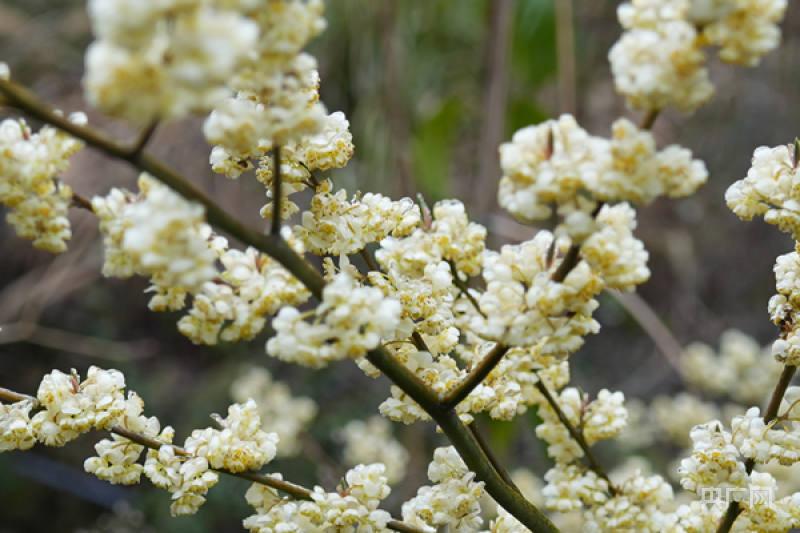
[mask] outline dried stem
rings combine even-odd
[[[619,490],[611,481],[600,464],[594,456],[582,433],[575,428],[560,408],[558,404],[540,377],[535,386],[545,398],[561,422],[566,428],[572,437],[579,445],[583,451],[591,469],[600,477],[604,479],[607,483],[610,491],[614,494],[619,494]]]
[[[454,408],[462,401],[486,378],[502,359],[508,351],[509,347],[498,343],[491,352],[485,356],[469,374],[454,388],[447,393],[442,400],[442,403],[445,408]]]

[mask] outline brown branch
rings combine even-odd
[[[640,124],[639,129],[644,130],[651,130],[655,122],[661,111],[660,109],[650,109],[647,113],[643,118]]]
[[[600,464],[594,456],[582,433],[575,428],[560,408],[558,404],[540,377],[535,386],[545,398],[550,406],[554,411],[561,422],[565,426],[572,438],[576,441],[583,451],[591,469],[600,477],[604,479],[607,483],[610,491],[615,495],[620,494],[620,490],[614,485]]]
[[[454,408],[460,403],[486,378],[502,359],[510,348],[501,344],[497,344],[490,353],[485,356],[469,374],[443,397],[442,402],[443,407],[448,409]]]
[[[154,121],[143,130],[133,144],[129,149],[129,154],[132,156],[139,154],[143,151],[155,132],[159,124],[158,121]]]
[[[473,421],[468,427],[490,461],[499,474],[508,485],[521,493],[506,470],[502,465],[484,438],[475,421]]]
[[[565,255],[561,263],[551,279],[556,282],[562,283],[570,272],[578,264],[581,245],[576,244],[572,244]]]
[[[380,266],[377,264],[375,260],[366,248],[362,248],[359,252],[360,255],[365,262],[370,271],[381,272]]]
[[[415,330],[412,334],[412,341],[415,347],[421,352],[426,352],[431,353],[420,333]]]
[[[75,207],[87,210],[93,212],[93,208],[90,200],[78,194],[73,191],[71,199],[72,201],[71,205]]]

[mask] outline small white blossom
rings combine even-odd
[[[284,307],[275,318],[272,325],[277,334],[267,342],[267,353],[283,360],[317,368],[327,365],[331,361],[349,357],[357,359],[365,355],[367,351],[377,347],[382,338],[391,340],[400,320],[401,306],[397,300],[385,297],[378,288],[358,287],[349,275],[342,273],[324,288],[321,303],[313,313],[316,317],[315,323],[307,323],[296,308]]]

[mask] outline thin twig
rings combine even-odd
[[[641,123],[638,129],[647,130],[651,130],[655,122],[661,111],[660,109],[650,109],[647,113],[643,118]]]
[[[574,267],[578,264],[581,245],[576,244],[572,244],[565,255],[561,263],[551,279],[556,282],[562,283]]]
[[[73,191],[71,201],[72,199],[72,206],[79,208],[88,210],[93,212],[93,208],[90,200],[78,194]]]
[[[302,486],[254,471],[232,472],[228,470],[211,468],[216,472],[233,476],[267,486],[281,491],[298,500],[312,501],[312,491]],[[113,426],[108,431],[145,447],[156,450],[167,443],[151,437],[128,429],[121,426]],[[5,388],[0,388],[0,399],[13,402],[31,401],[33,405],[32,411],[42,410],[43,406],[36,398],[26,395],[20,394]],[[424,533],[419,529],[399,521],[393,520],[386,525],[391,529],[403,533]],[[170,444],[174,450],[176,455],[187,457],[194,457],[181,447]]]
[[[431,353],[420,333],[415,330],[412,334],[412,341],[418,351],[425,352]]]
[[[501,344],[497,344],[490,353],[485,356],[469,374],[454,388],[447,393],[442,400],[442,404],[447,408],[455,408],[462,401],[486,378],[502,359],[510,348]]]
[[[143,151],[152,137],[159,124],[159,121],[154,121],[143,130],[133,144],[129,149],[129,153],[131,156],[139,154]]]
[[[273,237],[280,237],[281,217],[281,194],[282,190],[281,175],[281,150],[280,145],[275,144],[273,148],[273,160],[274,162],[272,200],[273,205],[272,222],[270,230]]]
[[[479,314],[485,318],[487,318],[485,313],[480,309],[478,301],[474,297],[469,291],[468,285],[459,277],[457,269],[454,262],[452,260],[448,260],[453,278],[454,284],[468,299]]]
[[[535,386],[545,398],[561,422],[566,427],[572,438],[576,441],[583,451],[591,469],[599,476],[607,482],[610,491],[615,495],[620,493],[619,489],[614,485],[600,464],[594,456],[582,433],[575,428],[560,408],[558,404],[540,377]]]
[[[508,485],[521,493],[506,470],[502,465],[484,438],[475,421],[473,421],[468,427],[490,461],[499,474]]]
[[[372,255],[366,248],[362,248],[359,252],[360,255],[365,262],[370,271],[382,272],[379,266],[376,262]]]

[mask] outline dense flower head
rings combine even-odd
[[[384,269],[388,269],[390,264],[396,264],[401,273],[412,278],[421,278],[427,265],[446,261],[454,265],[458,272],[468,276],[476,276],[481,272],[487,232],[485,227],[477,223],[469,221],[463,203],[457,200],[443,200],[435,204],[432,211],[432,220],[429,228],[418,227],[408,236],[404,238],[387,237],[381,243],[381,248],[376,251],[376,259]]]
[[[780,30],[776,25],[783,17],[787,0],[724,0],[706,1],[674,0],[632,0],[618,6],[618,19],[626,30],[611,50],[609,55],[617,91],[625,95],[629,108],[646,110],[660,110],[671,104],[683,112],[691,112],[714,96],[714,88],[709,80],[702,46],[719,46],[719,56],[725,62],[755,66],[765,54],[777,47],[780,41]]]
[[[375,271],[369,273],[368,278],[372,285],[381,289],[386,296],[396,298],[402,306],[402,319],[398,326],[397,338],[408,338],[414,330],[423,335],[429,349],[435,354],[450,353],[459,339],[459,332],[454,326],[452,306],[456,290],[454,286],[450,267],[445,261],[432,263],[425,267],[424,276],[417,280],[401,274],[396,263],[390,263],[385,274]]]
[[[551,216],[553,204],[561,220],[554,232],[558,237],[569,237],[574,244],[585,244],[583,256],[593,258],[592,266],[604,277],[608,277],[609,287],[629,290],[649,277],[646,265],[647,255],[641,243],[631,235],[635,225],[633,211],[626,205],[609,205],[620,201],[643,204],[651,203],[659,196],[683,197],[691,194],[706,181],[708,173],[703,162],[692,158],[691,151],[674,145],[657,152],[655,140],[650,132],[640,130],[625,118],[613,123],[611,140],[592,136],[577,125],[572,115],[562,115],[557,121],[552,120],[517,131],[511,141],[500,146],[501,165],[504,173],[499,190],[499,203],[519,220],[526,223]],[[589,192],[591,196],[579,195],[579,190]]]
[[[316,316],[314,323],[308,323],[296,308],[287,306],[281,309],[272,324],[277,334],[267,342],[267,353],[279,359],[317,368],[323,367],[331,361],[347,358],[357,359],[365,355],[367,351],[377,347],[382,338],[392,340],[400,319],[401,305],[397,300],[385,297],[379,289],[371,287],[359,287],[347,273],[340,273],[333,282],[323,289],[322,304],[312,312]]]
[[[470,327],[483,337],[510,345],[534,344],[544,338],[549,337],[542,353],[565,355],[578,349],[583,343],[582,336],[599,331],[599,325],[591,316],[598,303],[593,298],[603,287],[602,280],[582,261],[560,282],[552,279],[568,247],[568,241],[562,239],[554,240],[553,234],[541,230],[534,239],[517,245],[505,245],[500,252],[485,252],[483,276],[488,286],[480,299],[480,308],[486,318],[475,316]]]
[[[583,530],[587,532],[620,531],[629,531],[659,533],[663,531],[664,523],[667,517],[660,507],[673,500],[673,493],[671,485],[660,476],[645,476],[638,470],[634,475],[621,484],[619,493],[601,504],[593,506],[586,514],[586,521]]]
[[[463,461],[452,446],[437,449],[434,454],[434,459],[429,465],[428,478],[437,485],[421,487],[414,498],[404,503],[402,509],[403,521],[412,526],[419,528],[426,533],[434,533],[436,529],[446,525],[454,532],[463,533],[477,530],[483,522],[481,517],[479,499],[484,491],[482,482],[474,482],[475,474],[469,471]]]
[[[207,428],[203,430],[194,430],[185,443],[185,450],[193,456],[205,458],[212,468],[221,468],[233,472],[258,469],[275,458],[279,439],[276,433],[263,431],[257,405],[250,399],[243,404],[235,404],[229,407],[228,418],[215,417],[221,429]]]
[[[636,110],[659,110],[671,104],[684,113],[691,112],[711,99],[715,90],[708,77],[708,71],[705,66],[706,56],[698,45],[697,32],[693,25],[683,19],[661,23],[653,29],[636,28],[626,31],[608,53],[617,92],[624,94],[629,107]]]
[[[259,26],[242,12],[220,6],[221,2],[133,2],[129,0],[92,0],[88,5],[96,40],[90,45],[86,55],[86,72],[84,84],[89,102],[95,107],[107,113],[145,124],[161,119],[172,119],[194,110],[207,111],[228,94],[226,83],[249,56],[259,37]]]
[[[219,339],[226,341],[249,340],[262,331],[266,323],[266,317],[275,313],[285,305],[300,305],[309,299],[310,293],[305,286],[274,259],[250,247],[244,252],[234,249],[221,250],[219,258],[224,268],[217,279],[203,283],[199,291],[193,294],[192,309],[178,323],[178,329],[196,343],[216,344]],[[293,237],[291,229],[283,227],[281,235],[298,255],[303,253],[302,243]]]
[[[699,494],[703,488],[719,487],[724,488],[746,488],[750,479],[732,434],[726,431],[719,420],[714,420],[705,424],[699,425],[692,429],[691,436],[693,443],[693,451],[691,456],[682,460],[678,469],[681,485],[685,490]],[[741,493],[735,492],[734,497],[741,497]],[[738,435],[737,428],[732,428]]]
[[[72,236],[67,213],[73,195],[70,187],[59,180],[57,175],[69,169],[69,158],[83,147],[82,142],[50,126],[45,126],[34,134],[24,120],[5,119],[0,124],[0,202],[9,210],[5,218],[21,237],[32,240],[34,247],[56,253],[66,252],[66,241]],[[86,124],[86,115],[76,112],[68,118],[72,123]]]
[[[327,492],[321,487],[317,486],[311,494],[312,501],[304,502],[297,502],[287,499],[280,499],[272,489],[254,484],[246,495],[247,502],[256,509],[257,513],[244,520],[244,527],[256,533],[280,533],[310,531],[318,532],[351,529],[364,533],[368,533],[384,531],[391,518],[390,513],[377,508],[380,502],[389,495],[390,489],[383,474],[385,468],[383,464],[377,463],[368,465],[359,465],[345,473],[344,488],[337,492]]]
[[[100,229],[105,234],[106,260],[103,270],[104,275],[124,277],[137,273],[153,277],[154,285],[165,288],[178,287],[188,290],[199,288],[205,282],[214,278],[218,274],[214,263],[218,256],[212,248],[216,245],[210,227],[204,222],[204,207],[188,201],[178,194],[146,174],[142,174],[139,179],[140,194],[138,198],[125,191],[113,189],[106,198],[95,197],[92,202],[93,208],[101,221]]]
[[[420,209],[408,197],[395,202],[386,197],[376,193],[356,194],[349,202],[346,198],[346,192],[342,189],[333,194],[331,180],[324,180],[316,190],[316,194],[312,200],[310,211],[303,212],[302,225],[295,226],[295,232],[309,251],[320,255],[324,254],[339,255],[357,253],[369,243],[381,241],[388,236],[401,237],[408,235],[420,221]]]
[[[648,254],[642,242],[634,237],[632,233],[636,226],[635,211],[627,203],[612,206],[606,205],[599,211],[596,220],[599,229],[589,237],[582,247],[582,256],[594,272],[602,278],[605,286],[625,291],[631,291],[638,285],[648,280],[651,272],[647,266]]]
[[[791,232],[796,241],[800,236],[800,195],[798,185],[800,181],[794,154],[797,149],[791,145],[782,145],[772,148],[763,146],[756,149],[753,154],[751,166],[745,178],[736,182],[726,191],[725,198],[728,207],[738,216],[744,220],[750,220],[755,216],[763,216],[766,222],[776,225],[784,232]]]

